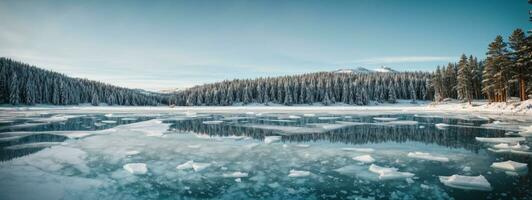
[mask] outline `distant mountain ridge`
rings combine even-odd
[[[386,73],[395,73],[399,72],[391,68],[384,66],[379,67],[381,68],[373,69],[368,69],[363,67],[351,68],[344,68],[333,71],[335,73],[347,73],[345,74],[353,73],[357,73],[361,74],[368,73],[373,73],[377,72]]]

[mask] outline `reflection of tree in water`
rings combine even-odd
[[[480,148],[475,141],[475,137],[485,137],[504,136],[504,131],[487,129],[460,127],[451,127],[445,130],[436,129],[432,123],[437,123],[446,122],[452,124],[460,123],[460,120],[455,120],[431,118],[414,119],[419,120],[421,125],[425,126],[425,128],[419,128],[419,125],[399,125],[391,126],[379,124],[373,124],[350,126],[321,133],[286,135],[282,136],[283,141],[292,142],[327,141],[336,143],[355,144],[380,143],[387,142],[405,142],[412,141],[430,144],[436,144],[448,147],[457,148],[465,148],[476,152]],[[271,135],[276,135],[280,131],[245,127],[241,126],[244,122],[225,122],[222,124],[212,125],[203,124],[201,119],[190,119],[192,120],[170,121],[172,128],[182,131],[193,132],[199,134],[206,134],[214,136],[247,136],[261,140],[266,136]],[[307,123],[325,122],[323,120],[309,119],[302,119],[293,123],[273,122],[261,119],[247,120],[249,124],[261,124],[291,126],[303,126]],[[367,118],[356,118],[351,121],[358,121],[369,122]],[[414,116],[402,117],[402,120],[413,120]]]

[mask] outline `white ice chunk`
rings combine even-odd
[[[264,139],[265,144],[269,144],[277,142],[281,140],[281,136],[266,136]]]
[[[310,175],[310,172],[308,171],[303,171],[297,170],[291,169],[293,170],[290,170],[288,177],[305,177]]]
[[[471,171],[471,167],[467,166],[465,166],[462,170],[465,172],[470,172]]]
[[[318,117],[319,120],[333,120],[340,119],[340,117]]]
[[[398,121],[388,121],[383,123],[383,124],[388,125],[417,125],[418,123],[417,121],[407,120],[400,120]]]
[[[192,165],[193,170],[196,172],[197,172],[201,171],[210,166],[212,165],[209,163],[201,163],[193,162]]]
[[[395,121],[399,119],[397,118],[383,117],[375,117],[372,119],[379,121]]]
[[[192,164],[195,163],[191,160],[189,161],[188,161],[184,163],[177,166],[176,169],[181,170],[188,169],[192,169]]]
[[[239,178],[248,177],[248,173],[244,172],[240,172],[238,171],[236,172],[229,173],[225,173],[224,172],[223,177],[234,178]]]
[[[439,128],[437,129],[443,130],[448,128],[451,126],[449,124],[441,123],[437,123],[439,124],[435,124],[436,128]]]
[[[500,143],[498,144],[493,146],[494,148],[499,149],[506,149],[523,150],[527,150],[530,148],[526,145],[521,145],[518,143],[514,145],[512,145],[505,143]]]
[[[108,124],[113,124],[118,123],[116,121],[112,120],[103,120],[100,122]]]
[[[219,124],[223,123],[223,121],[215,120],[213,121],[205,121],[201,122],[204,124],[211,125]]]
[[[125,154],[128,155],[135,155],[140,153],[140,151],[134,150],[129,150],[131,151],[126,151]]]
[[[370,148],[342,148],[342,150],[347,151],[352,151],[361,152],[370,153],[375,151],[374,149]]]
[[[311,146],[307,144],[306,144],[297,144],[294,146],[302,148],[307,148]]]
[[[317,115],[311,113],[307,113],[302,115],[305,117],[313,117]]]
[[[375,159],[370,155],[361,155],[363,156],[358,156],[351,158],[354,160],[365,163],[371,163],[375,162]]]
[[[450,160],[446,157],[436,156],[429,154],[431,153],[417,152],[409,152],[407,155],[408,157],[420,159],[427,160],[443,162],[447,162]]]
[[[147,172],[147,167],[145,163],[130,163],[123,166],[123,168],[127,171],[132,174],[146,174]]]
[[[187,145],[188,148],[197,149],[201,147],[202,146],[197,144],[195,145]]]
[[[521,163],[509,160],[510,161],[499,162],[495,162],[490,166],[493,168],[510,171],[523,171],[528,169],[526,163]]]
[[[455,188],[467,190],[472,190],[491,191],[492,189],[490,184],[486,179],[485,177],[481,175],[477,176],[467,176],[457,175],[454,175],[450,176],[439,176],[440,182],[441,182],[445,185],[450,187]]]
[[[414,176],[414,174],[413,173],[405,172],[399,172],[397,168],[391,168],[381,167],[374,164],[371,164],[368,170],[379,175],[379,180],[384,180],[403,179],[410,178]]]
[[[491,143],[518,143],[526,140],[525,139],[524,137],[505,137],[491,138],[479,137],[475,137],[476,140],[480,142]]]
[[[299,119],[302,117],[295,115],[291,115],[287,117],[290,119]]]

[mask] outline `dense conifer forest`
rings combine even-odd
[[[159,94],[152,94],[138,90],[124,88],[85,79],[72,78],[59,73],[42,69],[6,58],[0,58],[0,104],[11,104],[15,105],[22,104],[28,105],[41,104],[66,105],[74,105],[88,103],[95,105],[99,105],[104,103],[108,105],[140,105],[138,106],[150,105],[167,104],[166,97]]]

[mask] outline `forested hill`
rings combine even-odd
[[[98,105],[104,103],[111,105],[148,105],[167,104],[167,97],[162,95],[142,92],[142,91],[118,87],[91,80],[76,78],[72,78],[62,74],[42,69],[6,58],[0,58],[0,104],[25,104],[29,105],[38,104],[70,105],[74,104],[89,103],[93,105]]]
[[[240,80],[226,81],[198,86],[179,92],[175,99],[170,99],[171,103],[184,106],[203,105],[231,105],[237,103],[272,103],[288,105],[299,104],[321,103],[327,105],[334,103],[343,103],[355,105],[367,105],[370,101],[395,103],[397,99],[426,100],[432,100],[434,92],[430,84],[431,78],[431,73],[425,72],[385,72],[363,73],[352,73],[321,72],[300,75]]]

